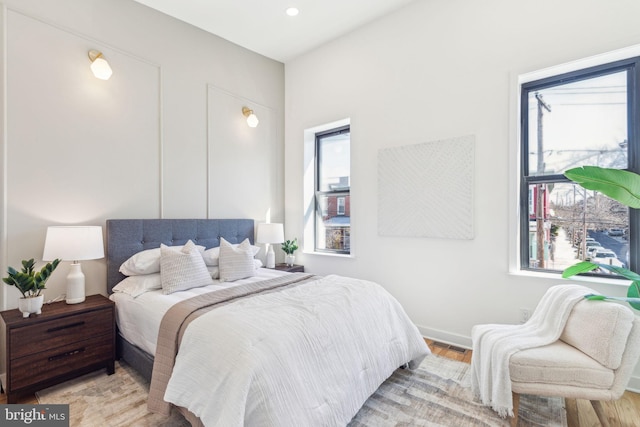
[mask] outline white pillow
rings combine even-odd
[[[130,276],[151,274],[160,272],[160,261],[161,255],[160,248],[156,248],[152,249],[144,250],[133,255],[121,265],[119,271],[126,276]],[[182,249],[185,246],[171,246],[170,249],[178,251]],[[204,253],[206,247],[202,246],[196,246],[201,253]]]
[[[213,280],[205,264],[201,254],[194,243],[189,240],[180,251],[175,251],[162,244],[160,248],[161,253],[160,270],[163,293],[168,294],[179,291],[213,284]]]
[[[211,275],[212,279],[218,279],[219,277],[219,266],[213,267],[208,266],[207,268],[209,272]],[[263,264],[261,260],[257,259],[254,259],[253,262],[254,262],[254,266],[256,270],[260,268]],[[133,276],[136,277],[138,276]]]
[[[214,247],[216,248],[211,248],[204,251],[203,257],[207,266],[219,266],[219,261],[220,247]],[[246,239],[240,244],[244,244],[246,241],[248,245],[249,244],[252,250],[253,256],[255,256],[260,250],[260,246],[250,245],[248,238]],[[234,247],[239,247],[239,244],[230,244]],[[222,237],[221,240],[225,240]]]
[[[221,282],[232,281],[254,276],[256,268],[254,262],[252,249],[248,239],[237,245],[232,245],[221,237],[219,260],[219,273]]]
[[[113,287],[113,292],[119,292],[128,294],[134,298],[146,292],[153,290],[162,289],[161,275],[158,272],[153,274],[131,276],[126,278]]]

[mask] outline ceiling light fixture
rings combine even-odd
[[[112,70],[108,63],[101,52],[94,50],[90,50],[88,53],[90,59],[92,63],[90,67],[95,77],[104,80],[108,80],[112,74]]]
[[[297,16],[299,13],[299,9],[294,7],[290,7],[286,9],[286,14],[289,16]]]
[[[253,110],[252,110],[247,107],[243,107],[242,110],[243,115],[247,118],[247,123],[249,127],[256,128],[259,123],[259,121]]]

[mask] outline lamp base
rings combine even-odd
[[[266,268],[271,268],[271,269],[275,268],[275,253],[274,253],[272,245],[269,246],[269,251],[267,252],[266,263]]]
[[[76,262],[75,262],[70,265],[70,271],[67,277],[67,289],[65,302],[68,304],[76,304],[85,301],[85,277],[81,269],[81,264]]]

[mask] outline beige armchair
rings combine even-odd
[[[511,356],[509,363],[509,373],[512,386],[514,416],[510,424],[517,425],[518,413],[519,395],[524,394],[582,399],[589,399],[603,427],[609,425],[600,401],[619,399],[624,392],[640,355],[640,320],[629,307],[611,302],[584,300],[576,304],[569,315],[566,325],[559,340],[549,345],[520,351]]]

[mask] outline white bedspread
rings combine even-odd
[[[126,340],[152,355],[155,355],[159,327],[163,316],[170,307],[183,300],[205,293],[232,286],[236,286],[255,281],[264,280],[283,275],[289,274],[275,269],[259,268],[256,276],[234,282],[220,282],[215,279],[213,285],[186,290],[167,295],[163,294],[161,290],[147,292],[134,298],[127,294],[121,293],[114,293],[110,295],[110,299],[116,302],[116,316],[119,332]]]
[[[280,291],[251,297],[217,308],[193,321],[184,334],[171,379],[165,395],[165,400],[188,409],[202,420],[205,426],[345,426],[357,412],[368,397],[401,365],[410,362],[410,367],[416,367],[429,352],[423,339],[398,302],[380,286],[372,282],[336,276],[327,276],[316,281]]]

